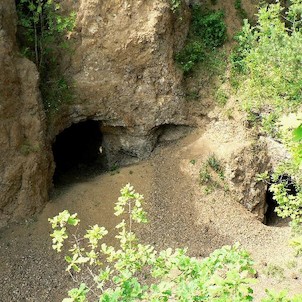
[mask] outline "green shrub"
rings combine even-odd
[[[299,0],[293,0],[291,5],[289,6],[287,15],[283,16],[284,8],[279,4],[281,3],[265,5],[259,9],[258,18],[258,24],[252,28],[246,20],[242,32],[237,36],[238,46],[233,55],[232,58],[234,68],[240,71],[244,71],[246,75],[239,88],[239,92],[249,105],[251,107],[263,108],[267,107],[276,109],[282,111],[288,111],[293,110],[301,104],[302,98],[301,86],[302,80],[302,71],[301,67],[302,57],[302,31],[300,30],[301,20],[301,4]],[[288,24],[283,23],[284,18],[289,20]]]
[[[247,72],[247,65],[246,58],[250,52],[256,42],[256,39],[253,33],[253,30],[247,20],[244,20],[243,28],[242,29],[234,38],[237,43],[236,47],[234,49],[231,54],[230,58],[232,63],[232,67],[234,71],[239,72],[243,72],[241,73]]]
[[[200,6],[194,6],[192,10],[192,17],[191,30],[193,35],[199,37],[202,41],[206,47],[211,49],[222,46],[226,40],[226,25],[224,21],[224,13],[221,11],[202,10]]]
[[[197,41],[192,41],[185,45],[183,49],[178,53],[177,53],[175,58],[178,63],[181,67],[184,72],[187,73],[191,71],[196,64],[196,63],[201,62],[205,59],[205,52],[204,45],[201,43]]]
[[[64,299],[63,302],[94,301],[108,302],[127,301],[206,301],[210,302],[229,301],[251,301],[253,291],[249,285],[255,281],[253,277],[255,273],[252,261],[248,253],[240,249],[238,244],[227,246],[215,251],[208,257],[202,260],[186,256],[186,250],[180,249],[172,250],[171,248],[158,252],[152,246],[141,244],[133,231],[133,223],[146,223],[146,213],[142,210],[143,197],[134,191],[133,187],[126,185],[121,191],[121,196],[115,206],[115,216],[128,215],[116,227],[120,233],[116,236],[119,242],[119,249],[101,242],[108,232],[105,228],[95,225],[89,228],[82,237],[77,233],[69,233],[69,227],[78,226],[79,220],[76,214],[71,214],[66,210],[50,220],[53,230],[52,236],[53,248],[60,253],[68,238],[73,238],[68,253],[65,258],[68,264],[67,270],[73,275],[83,270],[87,270],[91,279],[68,292],[69,298]]]
[[[175,55],[175,60],[180,66],[185,73],[190,73],[198,63],[206,61],[215,48],[222,46],[226,39],[226,26],[224,22],[224,14],[220,11],[203,11],[200,6],[193,6],[192,11],[192,19],[187,40],[182,50]]]

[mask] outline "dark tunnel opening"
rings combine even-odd
[[[267,208],[265,216],[265,224],[269,226],[274,226],[278,227],[287,226],[290,221],[290,218],[282,218],[278,216],[275,210],[278,205],[277,201],[273,199],[273,194],[270,190],[270,188],[271,184],[267,186],[266,197],[266,202]],[[281,181],[287,183],[286,188],[288,190],[288,194],[295,195],[297,194],[295,186],[291,178],[287,175],[284,175],[279,178],[278,182]]]
[[[265,216],[265,224],[269,226],[272,226],[276,224],[280,219],[275,211],[276,205],[277,207],[277,203],[273,198],[273,193],[269,191],[269,185],[268,188],[266,192],[266,202],[267,208]]]
[[[52,147],[54,159],[56,166],[53,181],[55,186],[67,182],[72,182],[83,177],[88,176],[96,172],[101,172],[104,161],[104,155],[99,151],[102,144],[102,134],[100,128],[100,122],[89,120],[87,121],[81,122],[72,125],[57,135],[56,139]]]

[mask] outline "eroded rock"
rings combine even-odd
[[[16,30],[16,14],[14,2],[9,0],[5,0],[0,2],[0,159],[0,227],[5,225],[8,221],[22,218],[34,213],[47,201],[47,195],[49,184],[49,155],[45,143],[45,117],[42,108],[38,85],[39,75],[34,64],[17,53],[15,36]]]
[[[188,124],[186,108],[181,87],[182,73],[176,68],[173,57],[175,49],[179,49],[185,39],[188,28],[188,11],[183,12],[182,20],[171,12],[169,1],[121,1],[83,0],[71,8],[69,2],[65,0],[65,5],[69,10],[75,10],[77,14],[76,30],[71,39],[71,44],[74,49],[71,56],[66,55],[61,65],[62,70],[74,85],[76,99],[74,103],[70,105],[62,106],[53,119],[50,126],[50,136],[52,140],[60,132],[74,123],[88,119],[100,121],[104,127],[104,140],[110,161],[118,160],[117,154],[121,152],[140,159],[149,156],[157,141],[157,132],[151,130],[163,124]]]

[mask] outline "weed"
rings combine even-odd
[[[111,175],[119,174],[120,173],[118,164],[117,163],[113,163],[115,164],[111,164],[113,165],[109,168],[110,174]]]
[[[196,163],[196,161],[197,160],[194,159],[190,160],[190,163],[193,165],[197,164]]]
[[[224,20],[224,13],[221,11],[202,10],[201,7],[197,5],[193,7],[192,12],[191,34],[203,40],[205,47],[211,49],[222,46],[226,40],[226,26]]]
[[[42,83],[40,88],[43,97],[44,107],[46,112],[50,113],[58,111],[61,105],[66,104],[72,103],[75,97],[74,98],[73,90],[71,86],[67,81],[64,76],[58,74],[52,75],[50,73],[44,78],[42,75]]]
[[[211,154],[207,160],[207,165],[211,167],[216,173],[217,171],[217,173],[222,171],[222,169],[219,161],[213,153],[212,156]]]
[[[269,277],[275,278],[280,280],[284,279],[284,268],[280,267],[282,266],[271,264],[269,264],[266,269],[264,273]]]
[[[205,194],[207,195],[211,194],[214,190],[215,189],[211,186],[206,186],[204,190]]]
[[[214,154],[212,154],[203,165],[199,172],[199,182],[201,185],[205,185],[205,192],[207,195],[211,193],[216,189],[222,187],[220,183],[220,182],[225,180],[224,172],[222,167],[219,161]],[[228,186],[225,184],[222,185],[224,189]],[[215,174],[212,173],[215,172]],[[218,180],[217,178],[218,175]]]
[[[286,263],[287,268],[292,269],[297,267],[298,266],[298,262],[295,260],[291,260]]]
[[[199,172],[199,176],[200,184],[204,184],[209,183],[212,179],[211,175],[208,170],[206,165],[205,164]]]
[[[170,3],[172,12],[175,13],[179,11],[181,6],[181,0],[169,0],[171,1]]]
[[[265,132],[266,133],[272,137],[276,138],[277,137],[279,136],[278,132],[278,128],[277,123],[279,117],[277,113],[275,112],[262,116],[262,122],[261,120],[262,127]]]
[[[248,123],[250,126],[254,126],[261,121],[261,117],[259,113],[258,112],[254,112],[254,111],[250,109],[247,111],[247,115],[246,119]]]
[[[222,89],[220,89],[222,88],[218,89],[215,95],[216,100],[219,106],[223,107],[224,106],[225,106],[229,97],[227,93]]]
[[[187,43],[184,47],[180,52],[176,54],[175,58],[177,63],[181,66],[182,70],[186,73],[190,72],[193,68],[198,62],[202,62],[205,58],[205,49],[203,44],[197,41],[192,41],[188,43]]]
[[[233,110],[230,108],[228,108],[225,112],[226,117],[229,119],[233,119],[234,118],[233,115]]]

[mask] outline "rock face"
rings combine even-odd
[[[262,142],[252,142],[239,148],[231,154],[227,164],[227,176],[229,183],[231,192],[233,192],[236,199],[246,208],[251,212],[255,214],[260,221],[265,222],[265,214],[267,210],[266,197],[267,185],[262,181],[257,181],[257,175],[270,170],[270,161],[267,152],[266,144]]]
[[[77,11],[76,31],[71,36],[72,51],[62,54],[61,66],[62,72],[73,84],[75,99],[74,103],[61,106],[49,121],[47,130],[38,87],[39,77],[35,65],[18,54],[16,39],[16,10],[13,0],[5,0],[0,3],[0,154],[0,220],[3,226],[7,221],[25,217],[39,209],[46,200],[54,169],[54,164],[50,150],[57,135],[72,124],[87,120],[95,120],[100,122],[100,130],[103,136],[103,147],[109,164],[118,161],[123,164],[139,160],[148,156],[153,149],[159,137],[164,138],[164,132],[178,125],[188,124],[181,86],[182,74],[176,69],[173,59],[173,52],[180,47],[185,39],[188,28],[188,15],[185,10],[182,21],[170,11],[170,1],[149,0],[139,1],[122,1],[82,0],[76,3],[68,0],[62,1],[62,7],[68,11]]]
[[[186,124],[186,110],[180,85],[182,76],[175,66],[173,58],[173,53],[184,41],[188,27],[188,15],[185,11],[182,20],[171,12],[169,1],[145,0],[121,1],[81,0],[76,7],[71,8],[77,12],[76,30],[71,39],[71,43],[74,48],[73,54],[63,60],[62,69],[67,77],[73,82],[76,98],[74,104],[62,107],[52,122],[50,129],[50,135],[52,139],[61,131],[74,123],[88,119],[101,121],[105,149],[109,162],[117,159],[121,149],[124,154],[130,154],[132,158],[142,159],[148,156],[154,147],[159,133],[158,128],[162,125],[173,125]],[[65,0],[65,4],[70,12],[70,2]]]
[[[27,59],[20,57],[17,52],[15,39],[16,25],[16,14],[14,0],[3,0],[0,4],[0,159],[0,227],[4,225],[10,220],[19,219],[35,212],[47,201],[47,195],[49,184],[49,156],[45,144],[45,119],[41,105],[38,87],[38,74],[35,65]]]

